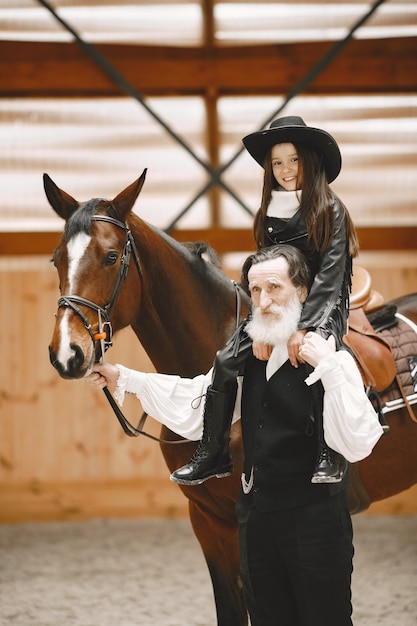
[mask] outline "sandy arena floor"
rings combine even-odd
[[[137,521],[96,520],[83,523],[24,524],[0,526],[0,626],[215,626],[216,622],[210,580],[203,557],[188,520],[175,521],[155,520]],[[417,577],[417,516],[406,517],[366,516],[354,516],[356,556],[353,582],[354,626],[415,626],[417,622],[417,595],[415,589]],[[193,580],[193,586],[183,587],[182,580]]]

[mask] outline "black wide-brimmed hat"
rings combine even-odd
[[[341,169],[341,162],[342,162],[340,150],[335,140],[330,134],[323,130],[307,126],[303,119],[298,116],[286,116],[273,121],[268,129],[253,133],[243,138],[243,143],[245,147],[254,159],[263,167],[266,155],[273,146],[279,143],[288,143],[301,144],[315,150],[322,158],[328,182],[331,183],[338,175]]]

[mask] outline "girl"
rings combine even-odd
[[[328,185],[340,174],[341,156],[339,148],[333,137],[323,130],[307,126],[300,116],[287,116],[273,121],[268,129],[248,135],[242,140],[250,155],[265,169],[261,205],[254,220],[254,235],[258,248],[283,243],[292,244],[306,255],[312,276],[312,284],[296,331],[288,340],[288,357],[295,368],[302,360],[299,354],[304,336],[309,331],[314,331],[326,338],[333,334],[338,349],[346,332],[353,257],[358,253],[358,242],[352,221],[346,208]],[[229,438],[236,388],[236,380],[251,349],[259,359],[269,359],[272,347],[261,344],[253,344],[245,331],[246,319],[226,345],[216,356],[211,384],[206,392],[203,436],[190,462],[171,474],[171,480],[180,484],[191,485],[199,484],[210,478],[230,475],[233,469],[229,448]],[[313,417],[319,443],[316,466],[312,478],[313,483],[342,481],[347,461],[326,445],[323,433],[323,389],[319,381],[314,386]]]

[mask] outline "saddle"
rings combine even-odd
[[[350,301],[350,311],[348,321],[348,332],[343,339],[344,343],[350,348],[360,370],[365,387],[375,392],[381,392],[392,384],[396,376],[396,364],[390,344],[382,337],[378,335],[368,318],[369,314],[379,311],[384,305],[384,300],[381,294],[372,289],[370,273],[362,266],[354,266],[352,278],[352,287]],[[397,323],[392,315],[393,324]]]

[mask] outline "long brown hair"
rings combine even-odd
[[[346,207],[331,189],[328,183],[320,155],[313,150],[303,145],[295,145],[298,154],[299,162],[299,173],[302,177],[302,190],[300,190],[300,205],[303,219],[307,229],[308,240],[313,250],[322,253],[329,247],[334,232],[334,214],[332,208],[335,198],[339,203],[345,216],[347,238],[349,245],[349,253],[353,258],[358,254],[359,246],[356,232],[350,215]],[[264,164],[264,176],[261,205],[255,216],[253,230],[258,249],[267,245],[265,224],[267,211],[272,195],[272,191],[278,189],[278,184],[273,175],[271,159],[271,149],[266,156]]]

